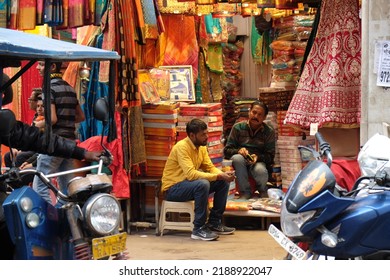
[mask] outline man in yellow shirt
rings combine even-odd
[[[194,227],[191,238],[209,241],[217,239],[220,234],[232,234],[236,229],[224,226],[221,222],[222,216],[225,210],[229,187],[229,182],[233,181],[235,177],[233,172],[223,172],[214,166],[208,154],[207,148],[208,132],[206,123],[199,119],[194,119],[187,123],[186,128],[187,137],[176,144],[171,151],[164,168],[162,179],[162,191],[166,193],[166,200],[179,202],[195,200],[195,208]],[[210,211],[208,222],[206,223],[208,211],[208,198],[210,193],[214,193],[213,207]]]

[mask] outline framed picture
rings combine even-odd
[[[168,69],[170,74],[170,100],[172,101],[195,102],[195,91],[193,78],[192,65],[177,65],[175,66],[159,66],[163,69]]]

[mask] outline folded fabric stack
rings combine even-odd
[[[146,150],[147,165],[146,176],[161,176],[165,165],[165,163],[172,148],[176,142],[176,134],[177,132],[176,127],[178,119],[179,103],[169,103],[149,104],[143,105],[142,110],[142,114],[144,125],[145,148]]]

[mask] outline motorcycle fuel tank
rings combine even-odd
[[[349,258],[362,257],[375,254],[382,252],[387,252],[387,256],[390,257],[390,237],[388,233],[390,232],[390,195],[387,191],[379,194],[371,194],[361,198],[357,198],[355,202],[337,217],[325,226],[334,233],[337,234],[338,242],[336,247],[332,248],[326,247],[319,238],[314,241],[312,247],[312,251],[318,254],[332,256],[339,258]]]

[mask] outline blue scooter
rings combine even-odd
[[[317,259],[321,256],[339,259],[390,259],[390,237],[388,233],[390,229],[390,174],[388,154],[384,153],[382,158],[377,158],[371,162],[376,162],[378,168],[374,168],[375,172],[361,176],[355,183],[351,191],[347,191],[336,184],[336,179],[330,168],[332,161],[330,145],[324,140],[321,134],[317,132],[316,136],[319,147],[319,152],[309,147],[299,147],[301,153],[310,153],[314,158],[297,175],[293,181],[282,203],[281,218],[281,226],[283,233],[274,226],[269,227],[269,233],[289,252],[292,257],[299,259]],[[299,242],[306,244],[308,249],[304,251],[295,244]]]

